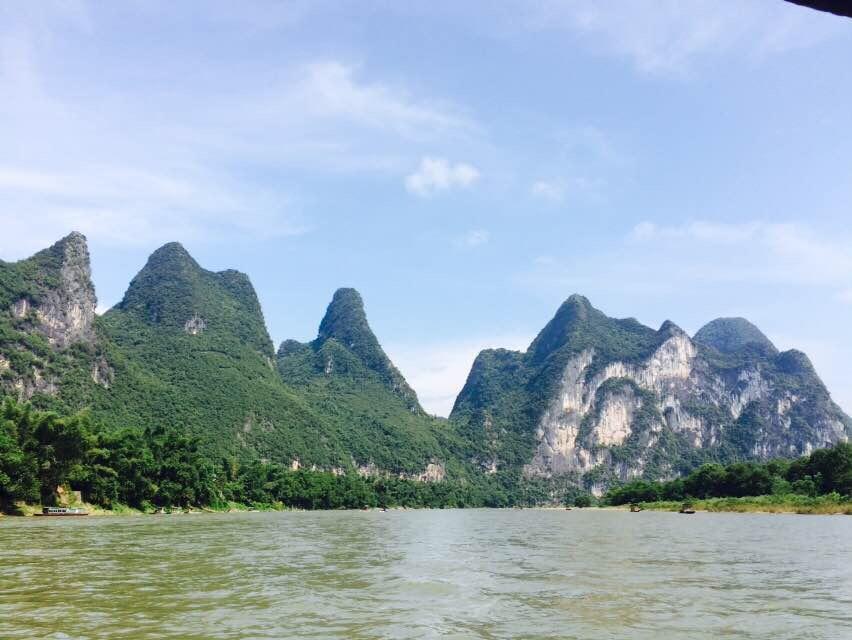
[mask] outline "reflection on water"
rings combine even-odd
[[[443,511],[257,513],[134,518],[0,519],[0,638],[146,639],[375,638],[815,638],[852,639],[852,518],[723,514],[682,515],[646,512],[510,510],[451,510]]]

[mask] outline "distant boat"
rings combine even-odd
[[[33,514],[39,516],[85,516],[90,515],[84,509],[80,508],[58,507],[43,507],[41,514]]]
[[[681,507],[679,511],[679,513],[684,514],[695,514],[696,512],[694,508],[688,503],[684,503]]]
[[[638,512],[642,511],[642,507],[637,504],[634,503],[630,505],[630,512]]]

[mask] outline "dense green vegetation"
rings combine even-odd
[[[435,482],[417,482],[385,474],[365,477],[351,471],[335,473],[288,468],[280,464],[258,461],[242,462],[234,457],[216,460],[205,454],[198,439],[172,429],[102,429],[84,412],[66,417],[6,399],[0,408],[0,509],[14,512],[16,503],[55,504],[59,487],[81,491],[85,502],[111,509],[125,505],[146,511],[159,507],[221,507],[230,503],[309,509],[325,509],[404,506],[411,507],[507,507],[562,503],[584,507],[593,504],[590,496],[565,479],[560,487],[546,480],[530,481],[508,472]],[[602,500],[603,504],[658,503],[662,509],[684,501],[703,500],[702,507],[719,510],[747,510],[760,507],[775,511],[792,504],[800,512],[826,512],[852,497],[852,444],[844,443],[793,461],[775,460],[765,463],[706,464],[684,478],[665,482],[635,481],[611,489]]]
[[[96,388],[80,405],[91,406],[94,419],[115,430],[127,425],[175,429],[199,439],[203,452],[212,458],[234,457],[242,461],[265,459],[287,461],[298,458],[303,464],[338,465],[348,458],[332,437],[326,424],[281,380],[274,367],[273,350],[256,295],[247,277],[233,270],[215,273],[202,269],[181,246],[173,242],[156,251],[132,282],[121,303],[97,321],[104,343],[110,348],[109,362],[117,369],[110,389]]]
[[[416,395],[384,352],[368,324],[361,297],[354,289],[340,289],[335,293],[321,322],[317,339],[307,344],[290,340],[283,342],[278,352],[277,363],[281,378],[302,397],[312,412],[323,417],[335,438],[360,466],[371,462],[380,468],[411,474],[420,473],[428,461],[438,461],[450,465],[448,471],[456,477],[463,473],[463,455],[449,455],[464,448],[453,426],[444,420],[428,416],[419,405]],[[338,466],[347,467],[345,460]]]
[[[14,511],[17,502],[55,504],[59,486],[81,491],[84,501],[107,508],[127,506],[143,510],[172,506],[220,507],[232,502],[257,506],[272,505],[308,509],[325,509],[402,506],[413,507],[483,507],[531,506],[553,501],[553,485],[545,482],[521,482],[519,477],[501,474],[440,482],[420,482],[387,475],[365,477],[353,472],[333,473],[300,469],[295,471],[280,464],[255,461],[245,464],[234,458],[215,460],[205,455],[198,440],[172,429],[104,429],[95,425],[87,412],[65,417],[6,399],[0,411],[0,510]],[[561,490],[569,502],[582,494],[576,488],[565,486]]]
[[[639,480],[611,488],[603,501],[612,505],[666,501],[678,501],[714,498],[737,498],[773,495],[778,496],[794,495],[811,497],[831,495],[852,499],[852,443],[840,443],[831,448],[818,450],[809,455],[792,461],[784,460],[773,460],[765,463],[743,462],[726,465],[715,463],[704,464],[686,477],[665,482]]]
[[[708,323],[695,334],[694,339],[696,343],[711,347],[722,354],[735,354],[746,348],[751,348],[759,352],[770,354],[777,354],[777,350],[770,340],[756,327],[744,318],[718,318]]]

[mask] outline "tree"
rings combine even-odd
[[[586,493],[583,493],[576,496],[573,501],[574,506],[580,508],[584,508],[591,507],[593,503],[592,496]]]

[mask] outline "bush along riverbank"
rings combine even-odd
[[[610,506],[637,504],[647,509],[664,510],[679,510],[686,503],[696,510],[713,511],[794,513],[815,514],[852,513],[852,443],[842,443],[830,448],[815,451],[810,455],[794,460],[773,460],[765,463],[745,462],[726,465],[705,464],[684,478],[661,482],[639,480],[611,488],[601,502]]]

